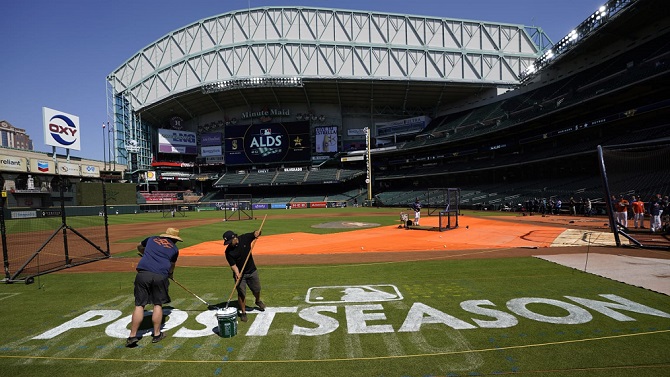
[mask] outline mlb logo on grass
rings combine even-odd
[[[61,147],[76,150],[80,150],[80,134],[79,117],[45,107],[43,107],[43,119],[45,144],[55,147]]]
[[[306,302],[312,304],[322,304],[327,303],[331,304],[340,303],[354,303],[377,302],[395,301],[404,299],[396,286],[388,284],[380,285],[364,285],[342,286],[333,286],[313,287],[308,290],[306,297]]]

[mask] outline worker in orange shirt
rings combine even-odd
[[[638,229],[638,224],[640,229],[645,229],[644,224],[644,218],[645,210],[644,203],[640,196],[634,197],[633,195],[631,205],[633,211],[634,217],[634,225],[635,229]]]
[[[620,195],[618,200],[615,202],[614,206],[616,217],[616,221],[623,227],[628,228],[628,213],[629,201],[625,199],[623,195]]]

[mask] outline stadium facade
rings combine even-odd
[[[189,168],[206,164],[224,167],[261,168],[322,162],[341,152],[365,147],[365,127],[377,135],[377,126],[405,120],[422,129],[441,111],[483,97],[492,97],[517,85],[523,72],[551,45],[549,39],[538,27],[361,11],[300,7],[265,7],[231,12],[198,21],[167,34],[130,58],[108,76],[109,116],[115,131],[115,160],[137,172],[165,168]],[[264,150],[254,150],[249,139],[241,152],[243,136],[250,132],[267,137],[255,146]],[[172,137],[187,139],[174,141],[176,148],[166,146]],[[265,144],[284,139],[280,147]]]
[[[413,198],[430,187],[479,187],[463,199],[471,205],[525,200],[524,196],[553,196],[596,189],[598,168],[593,155],[599,144],[631,144],[667,138],[667,85],[668,19],[659,0],[611,0],[592,13],[569,34],[553,45],[541,29],[514,25],[362,11],[296,7],[252,8],[204,19],[170,33],[138,52],[108,76],[108,112],[115,134],[114,160],[127,165],[137,183],[150,172],[161,189],[193,188],[193,182],[207,182],[210,188],[251,190],[256,186],[283,184],[296,187],[309,181],[309,171],[334,164],[340,169],[371,170],[375,192],[389,194],[378,199],[396,205],[408,198],[390,194],[403,191]],[[508,183],[534,181],[531,188],[525,191]],[[546,188],[563,185],[566,181],[575,182],[556,194]],[[314,183],[341,182],[339,175],[310,182]],[[271,181],[261,175],[276,171]],[[365,157],[366,141],[373,148]],[[511,194],[495,186],[503,184]]]

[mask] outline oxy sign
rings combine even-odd
[[[44,136],[45,144],[50,146],[68,148],[66,149],[80,150],[81,138],[80,132],[79,117],[56,110],[55,110],[43,106],[43,114]]]
[[[670,314],[613,294],[600,294],[605,301],[564,295],[565,300],[534,297],[514,298],[503,304],[484,299],[461,301],[458,317],[420,302],[415,302],[407,310],[403,323],[397,328],[388,323],[383,302],[403,299],[397,289],[380,289],[373,286],[354,286],[344,288],[344,294],[339,299],[322,295],[313,295],[314,301],[322,304],[303,307],[270,307],[256,315],[246,332],[245,336],[268,336],[277,316],[294,316],[297,320],[290,331],[290,335],[307,336],[319,336],[329,334],[339,329],[350,334],[375,334],[401,332],[420,332],[424,324],[440,324],[456,330],[497,329],[515,327],[519,322],[519,317],[539,322],[561,325],[572,325],[588,323],[597,315],[604,316],[616,321],[636,321],[630,314],[648,315],[670,319]],[[51,339],[71,330],[106,325],[104,333],[111,338],[128,338],[131,315],[123,316],[121,310],[91,310],[31,339]],[[203,311],[195,316],[196,325],[183,325],[189,316],[188,312],[177,309],[165,309],[165,314],[169,316],[163,327],[164,331],[177,329],[170,337],[183,338],[194,338],[212,336],[218,324],[214,311]],[[537,307],[549,306],[561,309],[564,315],[550,316],[538,313]],[[345,318],[343,327],[335,316],[344,312]],[[140,336],[151,333],[151,329],[140,330]],[[147,311],[144,316],[151,316],[153,312]]]

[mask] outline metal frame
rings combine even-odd
[[[253,220],[253,198],[251,194],[225,194],[224,197],[224,221],[239,220]],[[236,203],[235,210],[229,210],[227,203]],[[248,208],[245,206],[241,206],[240,203],[248,203]]]
[[[64,200],[64,185],[62,179],[59,186],[60,197],[61,224],[21,266],[11,273],[10,268],[10,258],[9,251],[7,247],[7,239],[4,212],[5,197],[2,198],[2,208],[0,208],[0,229],[2,232],[2,240],[5,277],[2,281],[8,283],[23,282],[27,284],[32,284],[35,277],[68,268],[90,263],[111,257],[109,242],[108,225],[108,213],[106,187],[103,181],[102,188],[103,203],[102,207],[104,219],[105,245],[103,246],[96,244],[68,224]],[[43,270],[41,270],[39,257],[42,251],[52,242],[58,242],[57,238],[60,232],[62,234],[63,250],[64,250],[63,261],[61,265]],[[96,258],[91,258],[78,262],[74,262],[70,255],[68,247],[68,233],[71,233],[83,240],[101,254]],[[25,270],[35,259],[37,262],[37,272],[26,274]]]
[[[606,208],[611,232],[613,233],[615,240],[616,246],[620,247],[624,246],[629,247],[636,247],[648,249],[670,250],[670,247],[657,245],[644,244],[628,233],[628,229],[616,221],[613,210],[614,205],[608,179],[602,146],[598,145],[597,149],[598,155],[598,159],[605,197]],[[630,241],[633,245],[626,245],[621,242],[620,236],[622,236]]]

